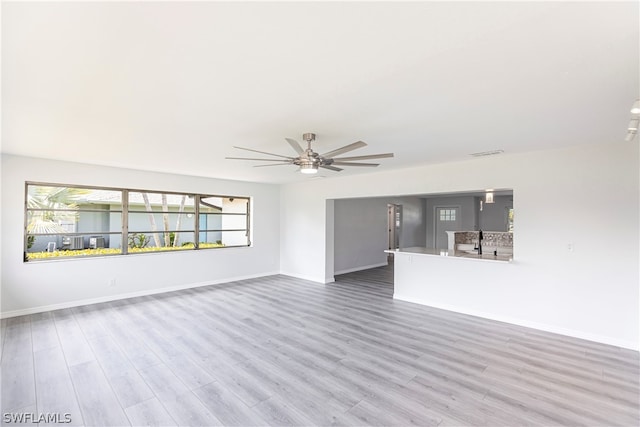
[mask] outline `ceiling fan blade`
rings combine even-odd
[[[394,157],[394,153],[385,153],[383,154],[378,154],[370,155],[358,156],[348,157],[338,158],[334,158],[334,161],[343,161],[364,160],[374,159],[385,158],[389,158]]]
[[[248,151],[255,152],[268,155],[284,158],[291,160],[295,159],[293,157],[285,156],[277,154],[260,151],[252,149],[235,146],[234,147],[234,148]]]
[[[302,155],[305,151],[299,143],[295,140],[289,138],[285,138],[285,139],[297,153],[298,155]]]
[[[319,165],[320,168],[328,169],[333,171],[337,171],[338,172],[343,170],[343,169],[328,165]]]
[[[252,167],[264,167],[275,166],[288,165],[292,164],[287,162],[287,163],[268,164],[260,165],[256,165]]]
[[[285,162],[285,164],[292,163],[288,160],[274,159],[251,158],[231,157],[225,157],[225,159],[242,160],[262,161],[277,162]]]
[[[371,167],[375,167],[379,166],[379,164],[373,163],[359,163],[347,162],[335,161],[331,164],[335,165],[348,166],[352,166]]]
[[[362,141],[358,141],[338,149],[329,152],[321,155],[321,157],[328,158],[332,158],[339,155],[368,145],[364,142]]]

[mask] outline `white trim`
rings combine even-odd
[[[244,276],[240,276],[203,282],[179,285],[171,286],[155,289],[108,296],[67,302],[62,303],[4,312],[0,313],[0,319],[32,314],[81,306],[107,302],[143,296],[172,292],[180,290],[227,283],[244,280],[270,276],[281,274],[278,272],[271,272]]]
[[[356,267],[334,272],[334,275],[339,275],[353,272],[365,270],[375,268],[386,266],[389,264],[386,261],[382,263],[378,263],[365,266]],[[395,253],[395,251],[390,251],[392,252],[387,252],[390,253]]]
[[[516,318],[496,315],[489,313],[466,309],[455,306],[444,304],[433,303],[424,299],[407,297],[394,293],[393,298],[399,300],[418,304],[454,312],[483,318],[507,323],[562,335],[614,346],[632,350],[640,351],[640,348],[637,343],[630,341],[624,341],[605,336],[583,332],[577,330],[561,328],[551,325],[528,321]]]

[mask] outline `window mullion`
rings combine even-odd
[[[246,217],[246,228],[247,246],[251,246],[250,233],[250,214],[251,210],[250,207],[251,199],[247,200]]]
[[[122,215],[121,219],[122,225],[122,242],[121,246],[123,256],[128,254],[128,224],[129,202],[129,191],[126,189],[122,189]]]
[[[194,195],[194,208],[195,212],[194,229],[194,249],[197,250],[199,249],[200,219],[200,207],[201,195]]]

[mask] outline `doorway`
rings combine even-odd
[[[388,249],[393,250],[400,248],[400,237],[402,221],[402,205],[394,204],[388,204],[388,213],[387,217],[388,223]]]
[[[448,249],[448,236],[446,231],[460,231],[461,225],[460,210],[460,206],[442,206],[436,207],[435,218],[435,240],[434,244],[436,249]]]

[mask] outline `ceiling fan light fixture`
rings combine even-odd
[[[299,171],[304,174],[316,174],[318,171],[318,165],[317,165],[313,163],[304,163],[300,165],[300,167]]]
[[[485,195],[485,199],[484,203],[486,204],[490,204],[494,203],[494,193],[492,192],[487,192]]]
[[[631,132],[637,132],[639,127],[640,121],[640,119],[636,118],[632,119],[631,119],[628,126],[628,131]]]
[[[630,111],[633,114],[640,114],[640,99],[636,99],[634,102]]]

